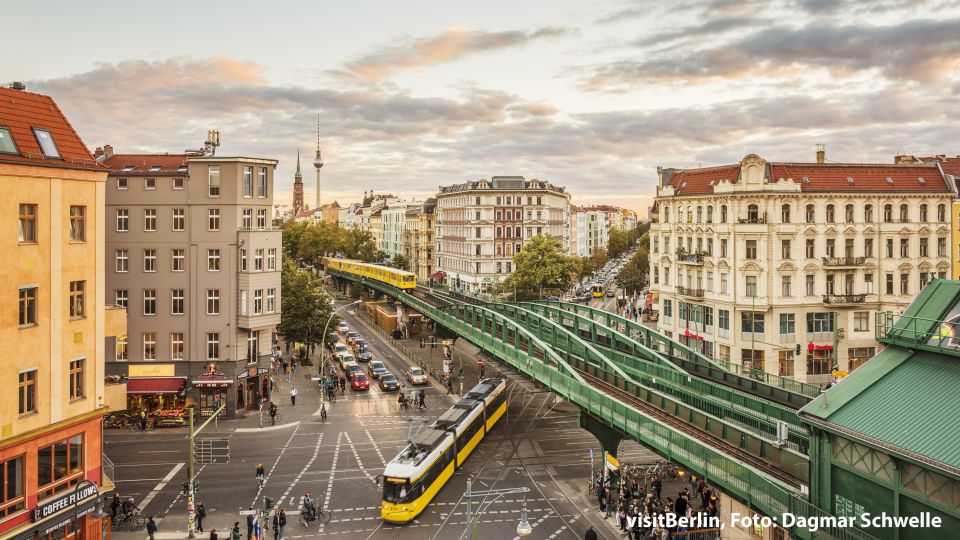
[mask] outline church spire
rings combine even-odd
[[[298,148],[297,166],[295,176],[297,178],[301,178],[302,176],[301,172],[300,159],[300,152]]]

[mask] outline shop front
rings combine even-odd
[[[237,410],[258,410],[261,401],[269,399],[270,390],[269,368],[252,366],[237,375],[236,404]]]
[[[199,415],[203,417],[209,417],[222,405],[227,404],[229,388],[233,385],[233,381],[225,376],[216,362],[210,362],[205,367],[205,371],[192,381],[192,387],[198,390]],[[226,408],[220,413],[220,417],[226,417]]]
[[[127,383],[127,411],[136,418],[146,416],[149,425],[157,427],[169,427],[185,425],[186,389],[186,377],[153,377],[131,379]]]

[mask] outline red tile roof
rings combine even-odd
[[[800,183],[802,191],[816,192],[833,191],[853,192],[866,191],[893,192],[947,192],[951,191],[944,177],[933,164],[916,163],[896,165],[876,164],[792,163],[769,163],[771,182],[775,182],[782,178],[790,178]],[[853,179],[852,185],[848,179]],[[804,181],[805,176],[809,181]]]
[[[183,175],[186,172],[177,172],[178,168],[187,166],[187,154],[115,154],[102,162],[111,169],[110,174],[135,176],[144,175],[150,176]],[[150,169],[158,166],[162,168],[158,171],[150,171]],[[122,170],[130,166],[135,167],[130,170]]]
[[[681,170],[674,173],[669,182],[675,189],[677,195],[688,195],[713,193],[713,186],[722,180],[726,180],[732,183],[736,183],[740,172],[740,164],[687,170]]]
[[[7,88],[0,88],[0,127],[8,127],[18,150],[18,155],[0,154],[0,162],[13,162],[76,169],[102,169],[60,109],[51,97],[45,95]],[[41,128],[49,130],[62,159],[45,158],[32,129]]]

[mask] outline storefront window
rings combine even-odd
[[[8,516],[25,508],[24,485],[24,456],[19,456],[0,463],[0,476],[2,476],[3,488],[0,492],[0,518]]]
[[[808,351],[807,358],[807,375],[814,375],[831,374],[832,350],[815,350],[813,351]]]
[[[71,488],[78,482],[83,472],[83,435],[79,434],[38,450],[38,497],[42,499]]]

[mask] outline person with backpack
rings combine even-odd
[[[155,535],[157,531],[157,526],[154,520],[154,516],[151,515],[146,525],[146,531],[148,535],[149,540],[155,540]]]
[[[206,510],[204,505],[202,501],[199,501],[196,506],[195,513],[195,519],[196,523],[195,530],[197,532],[203,532],[202,522],[206,515]]]

